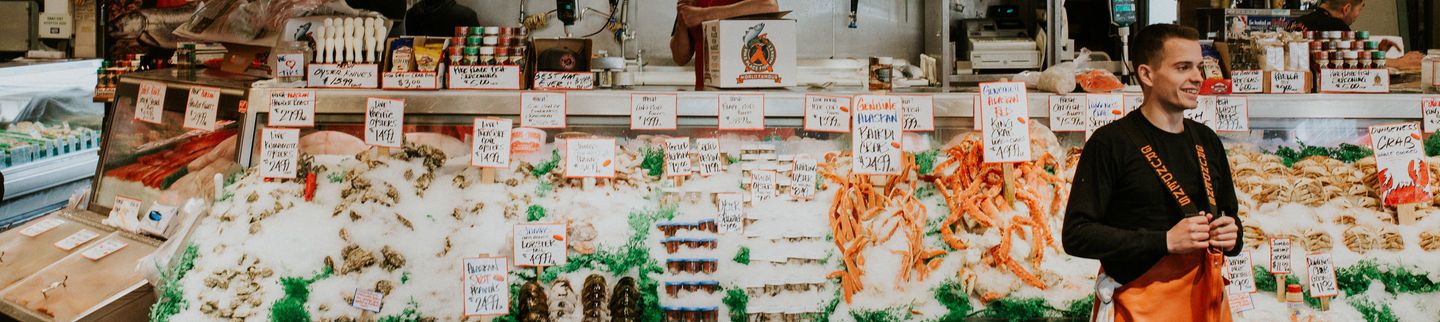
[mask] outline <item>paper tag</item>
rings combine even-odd
[[[449,66],[448,87],[452,89],[482,89],[505,90],[520,90],[523,86],[523,67],[516,65],[463,65],[461,66]]]
[[[1215,113],[1215,117],[1213,129],[1219,132],[1249,132],[1248,113],[1248,98],[1241,96],[1221,96],[1216,98]]]
[[[1144,97],[1139,95],[1124,95],[1125,100],[1124,104],[1125,110],[1124,108],[1125,115],[1136,110],[1142,105],[1144,101]]]
[[[465,300],[465,316],[486,315],[501,315],[509,313],[508,260],[502,257],[484,257],[480,258],[466,258],[462,260],[463,286],[463,292]]]
[[[305,74],[305,65],[304,54],[294,53],[288,54],[280,54],[275,57],[277,57],[276,76],[281,78],[286,77],[303,77]]]
[[[1338,282],[1336,278],[1332,259],[1330,253],[1320,253],[1316,254],[1311,254],[1306,258],[1307,268],[1307,278],[1311,298],[1339,296]]]
[[[352,301],[351,306],[359,309],[376,313],[379,313],[383,304],[384,294],[380,292],[356,288]]]
[[[139,87],[135,104],[135,114],[134,119],[140,121],[157,124],[162,122],[166,85],[162,83],[153,81],[141,81]]]
[[[513,250],[515,265],[519,267],[539,267],[563,265],[567,262],[567,229],[565,224],[515,224]]]
[[[1225,261],[1227,269],[1227,275],[1230,282],[1227,286],[1227,292],[1232,295],[1244,293],[1252,293],[1257,291],[1253,269],[1251,263],[1251,256],[1249,252],[1244,252],[1234,257],[1226,257]]]
[[[719,101],[718,120],[718,126],[720,130],[756,130],[764,128],[764,116],[765,102],[764,95],[756,94],[721,94],[717,96]]]
[[[439,89],[439,76],[438,72],[387,72],[382,74],[382,86],[385,89],[400,90],[426,90]]]
[[[1291,271],[1291,258],[1292,254],[1291,245],[1291,240],[1287,238],[1276,238],[1270,240],[1270,260],[1269,271],[1273,274],[1289,274]]]
[[[1084,96],[1076,95],[1053,95],[1049,97],[1049,113],[1051,130],[1056,132],[1075,131],[1084,131],[1088,128],[1086,120],[1085,105]]]
[[[1286,58],[1284,47],[1274,46],[1265,46],[1263,47],[1265,63],[1264,68],[1270,70],[1284,70]]]
[[[751,176],[751,182],[749,190],[752,202],[756,202],[768,200],[777,196],[777,184],[778,176],[776,171],[772,170],[755,170],[750,172]]]
[[[111,239],[91,247],[82,252],[82,256],[93,261],[101,259],[129,245],[121,240]]]
[[[716,197],[718,216],[717,224],[719,233],[723,234],[742,230],[744,213],[743,211],[744,205],[743,197],[738,193],[718,193]]]
[[[1320,93],[1388,93],[1390,84],[1388,69],[1321,69],[1320,74]]]
[[[296,178],[298,171],[298,150],[300,129],[262,128],[259,171],[262,178]]]
[[[1208,95],[1201,95],[1197,97],[1197,107],[1193,109],[1188,109],[1183,112],[1183,116],[1188,119],[1201,123],[1208,127],[1215,129],[1217,97]]]
[[[1121,118],[1124,114],[1124,97],[1116,94],[1086,94],[1087,108],[1087,116],[1088,126],[1086,134],[1087,140],[1093,131],[1103,126]]]
[[[902,115],[902,131],[934,131],[934,100],[932,96],[926,95],[906,95],[901,97]]]
[[[1432,133],[1439,129],[1440,129],[1440,96],[1426,96],[1421,98],[1421,108],[1424,132],[1427,133]]]
[[[521,97],[521,127],[552,129],[562,129],[566,126],[567,98],[566,94],[562,92],[522,92]]]
[[[1030,139],[1028,125],[1028,106],[1024,83],[1018,82],[981,83],[980,90],[983,128],[982,132],[983,146],[983,159],[985,163],[1020,162],[1031,160]]]
[[[308,87],[317,88],[377,88],[380,75],[378,64],[308,64]]]
[[[1226,297],[1229,302],[1229,305],[1232,312],[1243,312],[1255,309],[1255,305],[1253,299],[1253,295],[1250,293],[1243,293],[1239,294],[1228,294]]]
[[[163,236],[165,231],[169,228],[169,224],[178,212],[177,207],[163,205],[157,202],[152,204],[150,210],[141,218],[140,229],[147,233],[158,236]]]
[[[78,246],[90,241],[99,236],[97,232],[92,231],[88,229],[82,229],[53,244],[55,246],[63,250],[68,251],[72,250]]]
[[[614,162],[615,154],[615,139],[570,139],[566,141],[565,174],[566,178],[613,178],[615,174]]]
[[[64,220],[53,218],[47,218],[25,228],[20,231],[21,235],[32,238],[56,228],[65,223]]]
[[[486,118],[474,118],[472,132],[472,146],[471,165],[483,168],[509,168],[511,155],[511,148],[512,120],[508,119]]]
[[[1290,94],[1305,93],[1305,82],[1304,72],[1270,71],[1270,84],[1269,93]]]
[[[215,88],[201,87],[198,86],[190,88],[183,128],[210,131],[215,130],[216,117],[218,109],[218,102],[220,95],[220,91]]]
[[[664,172],[666,177],[683,176],[688,176],[692,173],[691,165],[690,150],[691,150],[689,137],[680,137],[678,138],[670,138],[665,140],[665,163]]]
[[[268,126],[277,127],[310,127],[314,126],[315,90],[272,90],[270,94],[270,111],[268,115]]]
[[[586,90],[593,89],[594,83],[594,74],[589,72],[549,72],[541,71],[534,74],[533,88],[539,90]]]
[[[678,98],[676,94],[631,94],[631,130],[673,130],[677,128]]]
[[[378,88],[379,68],[377,64],[309,64],[308,87],[317,88]]]
[[[1381,200],[1386,205],[1395,205],[1431,201],[1431,188],[1426,174],[1414,175],[1412,169],[1427,170],[1425,155],[1422,150],[1422,136],[1419,123],[1415,122],[1385,124],[1370,126],[1370,137],[1380,182],[1389,184],[1381,187]]]
[[[852,145],[852,168],[854,174],[877,175],[890,175],[899,174],[902,149],[901,138],[902,132],[899,113],[901,101],[899,97],[878,95],[862,95],[855,97],[854,106]]]
[[[404,101],[400,99],[390,99],[370,97],[367,101],[365,124],[365,142],[369,145],[396,148],[402,147],[404,114]]]
[[[726,171],[722,164],[718,139],[712,138],[702,138],[695,141],[698,162],[697,166],[700,175],[706,177]]]
[[[829,132],[843,133],[850,131],[850,106],[852,102],[852,98],[845,96],[806,95],[804,129],[808,131]]]
[[[816,186],[818,179],[818,167],[817,160],[809,157],[796,156],[792,164],[790,194],[793,198],[804,199],[809,199],[814,197],[816,193]]]
[[[1259,70],[1240,70],[1232,72],[1232,93],[1261,93],[1263,89],[1264,72]]]
[[[138,221],[138,217],[143,200],[135,199],[117,195],[112,205],[109,218],[119,219],[115,223],[109,224],[113,226],[128,227]]]

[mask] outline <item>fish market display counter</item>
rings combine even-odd
[[[75,192],[89,185],[88,179],[93,176],[98,156],[101,125],[104,113],[104,105],[91,102],[87,97],[92,91],[99,60],[67,60],[63,61],[27,61],[0,64],[0,172],[4,178],[0,200],[0,228],[11,226],[59,208]]]

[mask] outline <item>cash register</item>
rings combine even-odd
[[[962,19],[959,45],[958,58],[970,61],[972,70],[978,73],[987,70],[1037,69],[1041,67],[1043,56],[1034,37],[1022,21],[1018,5],[993,5],[987,8],[986,18]]]

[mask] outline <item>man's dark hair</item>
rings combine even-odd
[[[1358,6],[1364,2],[1363,0],[1323,0],[1318,4],[1322,7],[1327,8],[1334,10],[1340,10],[1343,6],[1347,5]]]
[[[1161,60],[1164,49],[1165,41],[1172,38],[1178,38],[1190,40],[1198,40],[1198,31],[1194,28],[1173,24],[1152,24],[1141,29],[1136,36],[1130,48],[1130,57],[1136,66],[1143,65],[1158,64]]]

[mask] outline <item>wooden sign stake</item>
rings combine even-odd
[[[1274,274],[1275,279],[1277,287],[1276,288],[1276,294],[1277,300],[1283,303],[1285,302],[1286,288],[1285,278],[1286,274]]]
[[[1323,297],[1319,298],[1320,304],[1320,310],[1323,311],[1328,311],[1329,307],[1329,301],[1331,297],[1329,296],[1325,296],[1327,297]]]
[[[1397,206],[1398,219],[1397,222],[1400,225],[1413,225],[1417,220],[1418,222],[1419,215],[1416,209],[1417,204],[1412,203],[1408,204],[1402,204]]]
[[[1015,172],[1013,163],[1002,163],[1002,172],[1004,180],[1002,189],[1004,198],[1007,204],[1013,204],[1015,201],[1015,182],[1017,173]]]
[[[481,183],[486,184],[492,184],[496,182],[496,172],[495,168],[482,168],[480,171],[480,179]]]
[[[582,190],[588,190],[593,189],[596,185],[596,179],[591,177],[587,177],[582,179]]]

